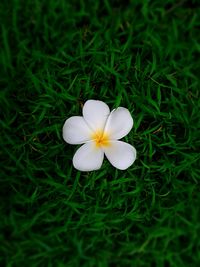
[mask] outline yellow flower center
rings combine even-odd
[[[98,148],[104,146],[110,146],[109,135],[106,133],[100,130],[101,131],[96,131],[94,134],[93,132],[92,139],[93,140],[95,141],[96,148],[97,146]]]

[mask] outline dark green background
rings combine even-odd
[[[23,0],[8,0],[0,2],[1,35],[0,40],[0,89],[1,125],[0,212],[0,266],[13,267],[23,266],[116,267],[130,266],[137,267],[200,266],[200,223],[199,208],[200,204],[199,183],[199,132],[200,16],[199,1],[124,1],[105,1]],[[62,140],[62,126],[68,117],[81,114],[82,104],[89,99],[98,99],[107,103],[111,109],[120,106],[128,108],[134,119],[134,128],[125,140],[137,148],[137,160],[127,171],[118,171],[105,160],[102,168],[98,171],[83,174],[72,167],[72,158],[77,146],[70,146]]]

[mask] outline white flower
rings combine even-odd
[[[127,143],[118,140],[122,138],[128,134],[133,126],[133,120],[129,112],[126,108],[120,107],[110,112],[109,107],[104,102],[96,100],[88,100],[83,107],[83,117],[79,116],[74,116],[66,120],[63,127],[63,137],[66,142],[70,144],[84,144],[76,152],[73,158],[73,164],[75,168],[81,171],[91,171],[99,169],[103,162],[104,154],[113,166],[121,170],[125,170],[132,165],[136,158],[136,152],[135,148]]]

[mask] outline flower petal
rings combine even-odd
[[[79,116],[73,116],[65,121],[63,128],[63,138],[67,143],[72,144],[81,144],[91,139],[92,132],[85,121],[83,117]]]
[[[121,170],[125,170],[126,169],[132,165],[136,158],[136,151],[134,147],[127,143],[120,141],[111,141],[109,147],[104,147],[103,149],[107,158],[113,166]]]
[[[76,152],[73,158],[73,164],[75,168],[81,171],[89,171],[98,170],[101,166],[103,161],[104,155],[104,154],[103,150],[96,148],[96,147],[93,141],[89,142],[80,147]]]
[[[87,100],[83,107],[83,116],[86,121],[91,128],[95,131],[100,130],[102,131],[104,129],[108,116],[110,113],[109,107],[103,102],[98,100]]]
[[[107,133],[110,137],[110,139],[117,140],[115,139],[120,139],[127,135],[130,131],[133,126],[133,120],[129,111],[128,110],[128,109],[121,107],[119,107],[111,112],[110,116],[108,118],[105,128],[105,133]]]

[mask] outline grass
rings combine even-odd
[[[107,1],[11,0],[1,2],[0,7],[1,16],[0,81],[1,128],[0,215],[0,265],[8,267],[28,266],[89,267],[138,267],[166,267],[199,266],[200,260],[199,159],[199,128],[200,116],[199,109],[200,37],[199,33],[200,21],[200,8],[197,1]],[[81,114],[82,104],[88,99],[98,99],[107,103],[111,109],[120,106],[128,108],[134,119],[134,128],[125,140],[136,147],[138,155],[136,162],[126,171],[115,170],[106,160],[99,171],[82,173],[72,168],[72,157],[77,147],[66,144],[62,138],[62,127],[65,120],[71,116]]]

